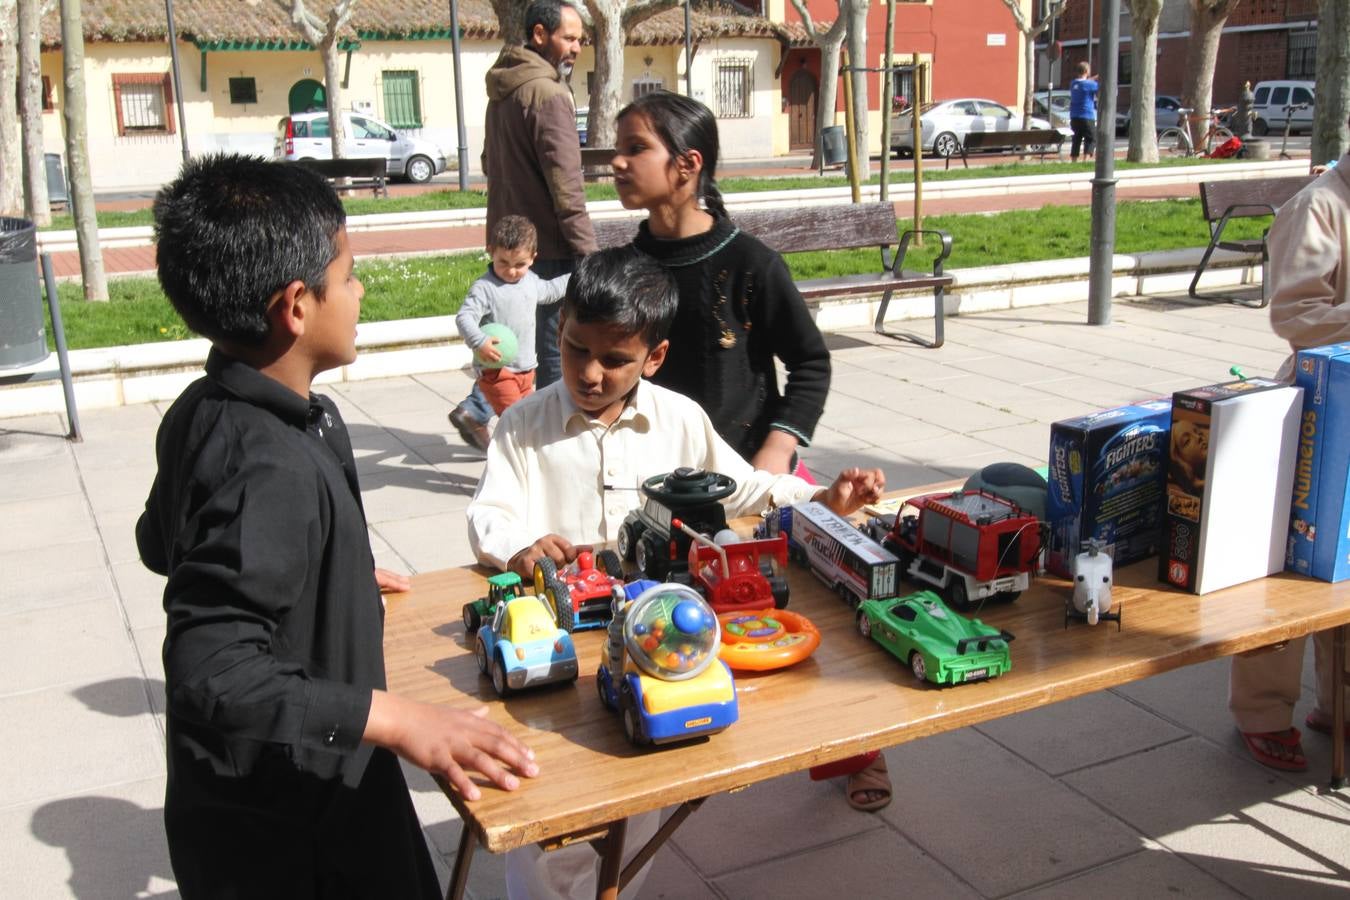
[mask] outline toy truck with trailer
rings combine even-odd
[[[893,596],[896,590],[899,561],[892,552],[821,503],[812,501],[770,512],[757,534],[764,537],[773,532],[786,537],[788,555],[794,560],[805,563],[813,574],[854,608],[866,600]]]
[[[927,582],[945,593],[952,606],[964,613],[975,603],[991,597],[1011,601],[1027,588],[1038,566],[1042,540],[1040,520],[1003,497],[979,489],[921,496],[908,501],[918,514],[897,514],[882,539],[883,545],[898,557],[901,571],[915,581]],[[873,519],[866,527],[875,535],[883,523]]]

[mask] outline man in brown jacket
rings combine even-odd
[[[525,12],[526,43],[506,46],[485,77],[489,100],[485,120],[485,137],[481,165],[488,182],[487,234],[504,215],[524,215],[534,226],[538,235],[538,255],[531,269],[542,278],[549,279],[571,272],[578,258],[598,249],[586,209],[574,104],[568,81],[584,35],[581,17],[574,7],[558,0],[534,0]],[[536,318],[536,387],[541,389],[562,376],[556,330],[561,302],[538,307]],[[485,451],[489,438],[487,424],[493,412],[476,386],[448,417],[466,444]]]
[[[586,208],[573,98],[567,80],[580,49],[584,29],[577,9],[558,0],[534,0],[525,13],[526,44],[505,47],[485,78],[488,96],[482,164],[488,183],[487,229],[489,233],[498,219],[511,214],[524,216],[534,224],[538,234],[538,257],[532,269],[545,280],[571,271],[577,259],[598,249]],[[538,358],[537,387],[542,388],[560,377],[557,337],[558,303],[540,308],[536,336]]]

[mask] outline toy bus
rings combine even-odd
[[[854,608],[867,599],[895,596],[899,558],[820,502],[812,501],[783,509],[779,526],[789,534],[789,554],[798,561],[805,561],[814,574]]]

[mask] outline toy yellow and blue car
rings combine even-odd
[[[536,595],[525,595],[498,602],[490,621],[482,623],[476,637],[476,656],[480,670],[489,676],[498,694],[505,697],[510,691],[560,681],[575,681],[579,671],[576,651],[570,634],[558,627],[549,608]]]

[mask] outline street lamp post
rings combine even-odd
[[[174,18],[173,0],[165,0],[169,44],[171,55],[171,64],[175,98],[178,114],[182,159],[187,163],[190,159],[180,71],[180,64],[177,43],[178,38]]]

